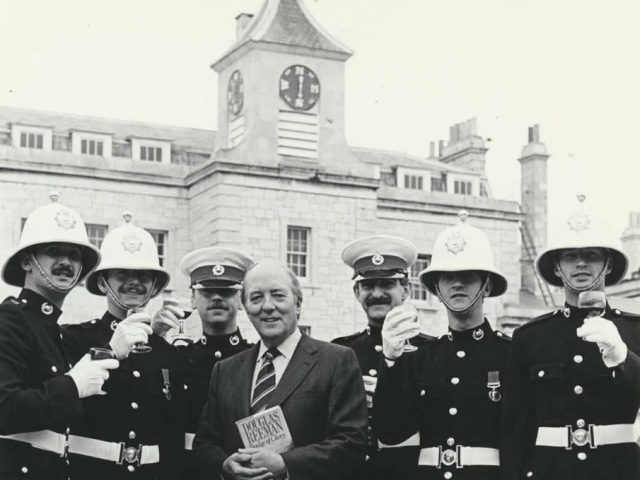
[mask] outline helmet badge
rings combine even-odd
[[[224,274],[225,270],[224,266],[218,264],[213,267],[212,270],[213,275],[218,276]]]
[[[76,223],[77,223],[72,211],[66,208],[61,208],[56,215],[55,219],[59,227],[65,230],[69,230],[75,228]]]
[[[133,254],[141,250],[142,242],[138,237],[135,232],[130,232],[126,234],[125,233],[122,243],[124,250],[125,250]]]
[[[379,254],[377,254],[373,256],[371,260],[372,264],[378,266],[383,264],[385,260],[383,256]]]
[[[449,237],[446,243],[447,250],[455,255],[464,250],[466,243],[464,237],[461,232],[455,230]]]

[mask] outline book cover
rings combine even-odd
[[[280,454],[293,449],[293,441],[287,423],[280,406],[276,406],[240,420],[236,422],[240,434],[245,448],[263,448],[272,450]]]

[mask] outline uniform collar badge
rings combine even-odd
[[[461,232],[455,230],[449,237],[446,243],[447,250],[455,255],[464,250],[466,243],[464,237]]]
[[[118,324],[117,320],[113,320],[110,325],[111,330],[114,331],[116,330]]]
[[[482,339],[484,336],[484,331],[481,329],[479,328],[475,330],[472,335],[474,340],[478,341]]]
[[[124,237],[122,243],[124,250],[125,250],[133,254],[141,250],[142,242],[138,237],[135,232],[128,232]]]
[[[571,317],[571,309],[568,307],[564,307],[566,308],[563,308],[562,312],[566,319]]]
[[[372,264],[378,266],[382,265],[383,264],[385,260],[383,256],[379,254],[375,254],[371,259]]]
[[[67,230],[75,228],[76,220],[74,216],[72,211],[66,208],[61,208],[56,215],[55,219],[59,227],[64,228],[62,229]]]
[[[212,270],[213,275],[218,276],[224,274],[225,270],[224,266],[218,264],[213,267]]]
[[[51,315],[53,312],[53,307],[51,304],[44,302],[41,306],[41,310],[43,314],[47,315]]]
[[[200,337],[200,342],[202,345],[206,345],[207,343],[207,337],[204,335],[202,335],[201,339]]]
[[[230,337],[229,341],[232,346],[235,346],[239,344],[240,340],[239,336],[235,334]]]

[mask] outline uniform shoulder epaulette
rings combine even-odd
[[[557,309],[537,317],[518,327],[518,330],[524,329],[529,327],[542,321],[552,318],[561,311],[561,309]]]
[[[353,339],[367,332],[365,328],[364,330],[358,331],[352,334],[346,336],[338,337],[332,340],[331,343],[335,343],[337,344],[343,341]]]
[[[626,317],[628,317],[636,319],[640,319],[640,314],[629,312],[623,311],[619,309],[615,308],[613,310],[614,314]]]
[[[512,338],[508,335],[499,330],[494,330],[493,333],[494,336],[499,339],[509,342],[511,342]]]
[[[415,337],[410,340],[412,344],[418,345],[422,344],[431,343],[439,340],[439,338],[434,336],[429,335],[422,333],[419,334],[419,335]]]
[[[8,296],[2,303],[2,305],[5,305],[22,309],[27,304],[24,302],[22,302],[18,299],[12,296]]]
[[[89,321],[77,324],[66,324],[68,325],[66,326],[71,328],[76,327],[81,328],[87,330],[91,330],[98,327],[101,323],[99,319],[94,319]]]

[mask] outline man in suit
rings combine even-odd
[[[362,467],[365,458],[367,435],[367,412],[365,395],[357,358],[351,349],[318,341],[300,333],[298,323],[302,301],[302,290],[294,274],[285,265],[267,260],[255,264],[246,274],[242,298],[245,309],[261,340],[255,347],[216,364],[212,374],[208,397],[194,442],[194,450],[202,478],[245,479],[288,478],[292,480],[314,480],[347,478]],[[281,407],[293,440],[293,448],[280,454],[267,449],[245,449],[235,422],[277,404]]]
[[[623,312],[606,304],[593,311],[580,301],[596,292],[604,292],[606,285],[613,285],[624,278],[628,263],[625,254],[601,237],[601,230],[592,226],[583,205],[585,197],[579,196],[578,208],[570,217],[557,242],[538,256],[535,263],[538,275],[549,284],[565,289],[565,306],[528,322],[515,331],[508,366],[502,421],[501,478],[507,480],[523,478],[609,480],[637,480],[640,476],[640,451],[633,425],[640,405],[640,316]]]

